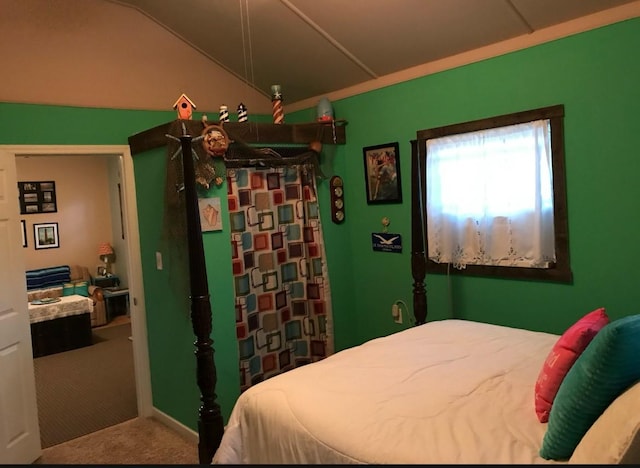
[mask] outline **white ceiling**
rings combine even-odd
[[[135,8],[148,16],[212,60],[267,96],[272,84],[281,84],[285,102],[293,103],[357,85],[392,73],[535,32],[545,28],[626,4],[637,0],[179,0],[111,0],[118,4]]]

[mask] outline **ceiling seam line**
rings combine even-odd
[[[280,0],[282,4],[283,4],[315,30],[348,58],[373,78],[378,78],[378,75],[368,67],[350,52],[328,33],[296,7],[289,2],[289,0]]]
[[[524,16],[517,8],[513,3],[512,0],[506,0],[506,2],[510,7],[512,10],[521,21],[527,28],[529,30],[529,34],[535,32],[535,30],[528,22],[525,18]]]

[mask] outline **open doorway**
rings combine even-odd
[[[15,158],[26,156],[50,157],[75,155],[85,157],[102,157],[108,160],[109,171],[116,173],[117,181],[113,182],[117,186],[114,207],[116,218],[112,221],[115,227],[122,230],[122,236],[118,239],[120,254],[117,259],[125,265],[119,265],[119,271],[126,280],[129,291],[130,332],[132,352],[135,382],[135,397],[138,417],[150,417],[152,412],[151,395],[144,300],[142,292],[142,271],[140,263],[140,250],[138,234],[137,213],[135,198],[135,186],[132,161],[128,146],[0,146],[2,150],[13,154]],[[24,278],[24,271],[16,271],[11,273]],[[13,184],[18,181],[6,181]],[[114,175],[110,174],[110,180]]]

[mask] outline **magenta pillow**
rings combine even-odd
[[[602,327],[609,323],[609,319],[604,308],[599,308],[587,314],[566,330],[553,347],[543,365],[535,385],[535,411],[540,422],[547,422],[554,399],[561,384],[567,373],[580,355]]]

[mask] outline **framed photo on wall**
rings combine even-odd
[[[402,203],[402,197],[399,158],[399,146],[398,142],[366,147],[363,148],[366,193],[368,205],[369,204]]]
[[[58,223],[41,223],[39,224],[34,224],[34,245],[36,249],[59,248],[59,244]]]
[[[24,248],[28,247],[27,237],[26,232],[26,224],[25,220],[21,220],[21,227],[22,243],[22,247]]]
[[[18,181],[18,186],[19,192],[20,214],[50,213],[57,212],[55,181]]]

